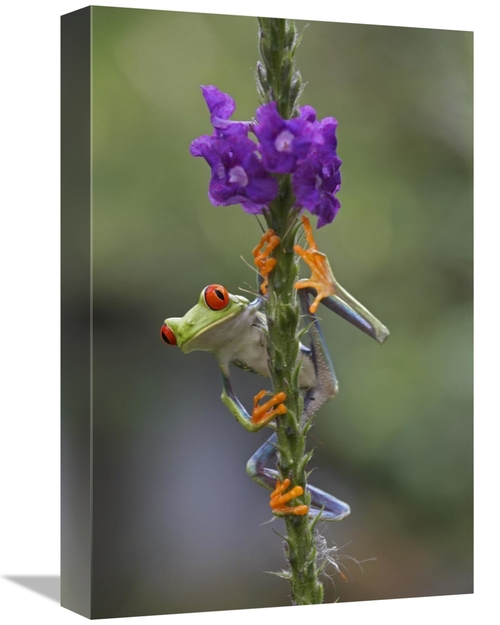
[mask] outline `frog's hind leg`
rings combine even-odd
[[[320,520],[325,521],[339,521],[341,520],[350,514],[350,506],[346,503],[327,493],[313,486],[309,485],[307,487],[307,491],[311,496],[311,506],[309,510],[309,517],[314,518],[320,516]]]
[[[308,333],[310,340],[311,359],[314,365],[316,377],[316,385],[308,390],[304,399],[304,418],[310,417],[318,412],[321,407],[338,394],[338,383],[333,366],[317,317],[309,311],[309,295],[308,290],[304,289],[299,291],[299,297],[303,313],[305,320],[305,324],[309,326]]]
[[[277,478],[279,479],[278,471],[266,468],[266,465],[277,456],[277,435],[275,432],[252,456],[248,461],[246,467],[247,474],[256,482],[262,486],[270,490],[274,490]]]
[[[296,289],[301,290],[305,289],[314,296],[314,300],[309,309],[311,313],[315,313],[320,303],[339,315],[382,344],[389,335],[388,329],[370,312],[344,289],[335,278],[326,255],[318,250],[308,218],[304,214],[302,221],[307,242],[309,247],[305,249],[298,245],[294,245],[294,251],[301,257],[311,270],[311,278],[298,280],[294,285]]]
[[[259,484],[269,490],[274,491],[279,480],[279,475],[277,471],[266,467],[266,464],[275,458],[277,454],[277,436],[275,432],[257,451],[248,461],[246,469],[249,476]],[[342,519],[350,513],[350,509],[349,505],[329,494],[311,485],[307,485],[307,491],[311,497],[311,504],[309,507],[308,516],[315,519],[319,514],[322,521],[338,521]]]

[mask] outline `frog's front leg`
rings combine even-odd
[[[286,400],[286,394],[282,392],[278,393],[262,404],[258,404],[267,393],[265,390],[258,393],[254,399],[254,406],[251,416],[236,396],[232,388],[229,372],[227,367],[221,366],[222,377],[223,381],[223,392],[221,396],[222,401],[236,418],[239,423],[248,430],[254,432],[258,431],[267,425],[278,415],[282,415],[286,413],[286,407],[284,403]]]
[[[285,512],[300,515],[307,513],[309,517],[314,518],[321,514],[321,520],[326,521],[338,521],[342,519],[350,513],[350,509],[349,505],[333,496],[309,484],[305,487],[312,500],[306,513],[303,506],[292,506]],[[279,483],[279,475],[277,471],[273,469],[267,468],[267,464],[276,458],[277,452],[277,436],[275,432],[257,451],[249,460],[246,467],[247,472],[250,477],[259,484],[269,490],[274,491]]]

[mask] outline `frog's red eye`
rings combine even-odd
[[[213,284],[206,287],[204,293],[205,300],[207,304],[211,309],[216,311],[224,309],[228,305],[230,300],[229,295],[227,291],[223,286],[217,284]]]
[[[160,335],[163,341],[169,345],[177,345],[177,341],[175,336],[172,330],[165,324],[161,327]]]

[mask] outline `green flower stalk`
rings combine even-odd
[[[269,295],[266,309],[269,336],[268,347],[271,375],[275,392],[286,392],[287,414],[277,417],[278,455],[277,468],[282,479],[288,478],[293,485],[303,487],[304,493],[297,502],[310,505],[310,498],[306,491],[307,477],[306,467],[311,455],[306,453],[306,435],[311,421],[301,422],[304,402],[298,386],[299,326],[301,311],[295,287],[298,277],[298,259],[294,252],[299,224],[290,174],[280,174],[278,196],[271,203],[265,217],[267,224],[281,240],[274,253],[277,263],[269,277]],[[256,78],[258,91],[264,103],[275,102],[281,118],[288,119],[298,115],[297,105],[303,87],[300,74],[295,69],[294,57],[299,41],[299,36],[293,20],[259,18],[259,47],[262,59],[257,65]],[[311,521],[307,516],[285,515],[284,519],[286,527],[285,550],[289,566],[288,578],[290,582],[292,602],[297,605],[320,604],[323,598],[323,586],[319,579],[314,532],[315,520]]]
[[[257,63],[256,81],[261,103],[252,122],[230,120],[235,108],[234,99],[214,86],[202,86],[202,92],[209,110],[213,133],[199,137],[190,144],[191,155],[205,158],[211,169],[208,198],[214,206],[241,205],[247,213],[264,216],[268,229],[252,252],[261,277],[259,296],[251,304],[245,297],[230,295],[221,284],[208,285],[201,293],[198,304],[182,318],[165,319],[161,336],[168,345],[177,345],[185,352],[201,349],[215,353],[224,381],[222,399],[241,425],[253,433],[268,425],[276,431],[248,462],[247,471],[254,480],[272,491],[270,505],[274,515],[283,517],[286,527],[284,542],[289,569],[277,574],[290,581],[292,602],[297,605],[318,604],[323,600],[323,586],[319,578],[328,561],[329,550],[315,528],[317,520],[338,521],[351,512],[348,505],[307,483],[307,465],[313,453],[306,450],[306,437],[316,411],[337,393],[337,381],[315,314],[320,303],[382,343],[388,335],[387,329],[337,283],[325,255],[318,251],[308,219],[301,215],[308,248],[304,249],[298,243],[301,213],[306,209],[318,218],[317,228],[332,222],[341,206],[336,196],[340,188],[340,160],[337,155],[336,120],[331,116],[318,121],[312,106],[297,106],[304,85],[294,60],[300,38],[294,22],[289,20],[259,18],[259,45],[262,61]],[[264,389],[255,398],[252,415],[246,411],[232,389],[229,368],[230,363],[272,379],[273,391],[271,399],[258,404],[267,393]],[[311,268],[311,279],[298,279],[299,257]],[[305,333],[309,334],[310,349],[301,344],[300,337]],[[276,469],[267,467],[275,459]],[[258,141],[248,138],[251,131]]]

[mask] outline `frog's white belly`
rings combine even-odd
[[[238,341],[233,341],[227,345],[225,350],[224,359],[243,369],[265,377],[270,377],[266,340],[266,335],[260,327],[256,326],[251,326]],[[314,365],[310,356],[305,352],[300,352],[299,359],[301,366],[299,377],[299,387],[304,389],[316,386],[316,377]]]
[[[270,377],[266,340],[266,317],[254,306],[250,305],[239,314],[211,327],[198,337],[191,340],[183,350],[187,353],[196,349],[210,351],[214,354],[223,370],[231,363],[241,368],[265,377]],[[316,387],[316,376],[314,364],[305,347],[300,353],[299,358],[301,365],[299,376],[299,387],[305,389]]]

